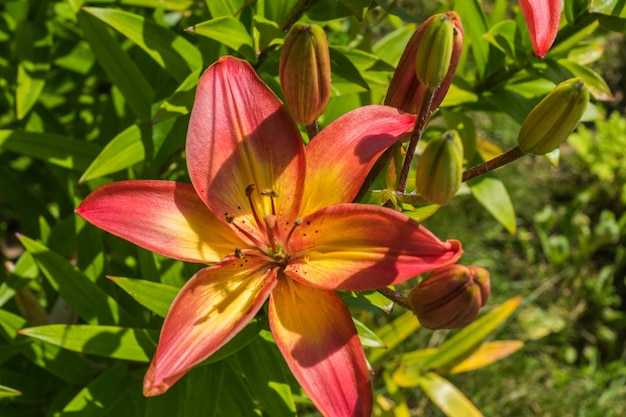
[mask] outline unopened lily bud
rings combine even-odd
[[[589,102],[590,94],[582,79],[578,78],[572,78],[561,83],[553,90],[531,111],[522,124],[518,137],[518,145],[523,151],[539,155],[547,154],[561,145],[572,132],[579,122]]]
[[[434,271],[418,284],[409,294],[409,304],[423,327],[430,329],[447,329],[464,327],[473,321],[481,308],[485,305],[490,295],[490,279],[488,271],[483,268],[474,266],[451,265]]]
[[[445,96],[452,82],[462,51],[464,31],[459,15],[455,12],[450,11],[445,13],[432,16],[422,23],[410,39],[405,49],[390,83],[385,99],[384,104],[395,107],[410,113],[416,113],[420,102],[424,98],[425,86],[417,77],[416,63],[418,50],[425,32],[436,19],[447,18],[452,24],[455,30],[452,51],[447,72],[445,78],[436,89],[430,108],[431,112],[438,108]]]
[[[441,136],[430,141],[426,146],[417,164],[416,177],[416,188],[419,193],[431,202],[442,205],[447,204],[454,196],[458,190],[462,181],[463,161],[463,146],[462,141],[459,135],[456,131],[448,131]]]
[[[449,70],[454,44],[454,39],[456,34],[456,30],[450,18],[445,14],[432,20],[427,26],[425,30],[417,49],[416,62],[416,74],[421,83],[427,87],[434,88],[438,87],[444,80]]]
[[[298,22],[292,26],[284,43],[280,58],[279,69],[279,77],[286,101],[292,115],[297,122],[306,126],[311,125],[324,111],[328,103],[330,91],[330,81],[331,77],[329,48],[324,30],[319,26],[312,24],[306,24]]]

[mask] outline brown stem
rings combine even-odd
[[[462,181],[467,181],[503,166],[518,159],[526,153],[517,146],[516,147],[488,161],[486,161],[467,170],[463,174]]]
[[[314,122],[307,126],[306,127],[307,134],[310,142],[319,132],[319,128],[318,123],[319,122],[315,121]]]
[[[406,151],[405,160],[402,169],[397,189],[398,192],[403,193],[405,192],[408,177],[412,160],[418,143],[425,129],[431,114],[431,106],[436,89],[432,88],[426,88],[425,94],[420,103],[417,113],[417,117],[413,131]]]
[[[301,18],[305,11],[311,7],[315,0],[299,0],[291,9],[279,24],[279,28],[284,31],[288,30],[293,24]]]
[[[407,297],[403,296],[402,295],[387,287],[377,288],[378,292],[390,300],[408,310],[412,310]]]
[[[364,181],[359,191],[356,196],[353,200],[353,202],[360,202],[368,191],[370,187],[374,182],[380,173],[387,164],[391,157],[394,151],[394,144],[384,152],[374,164],[371,169]]]

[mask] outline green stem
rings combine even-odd
[[[306,129],[309,140],[310,142],[319,132],[319,128],[318,123],[319,122],[315,121],[313,123],[305,127]]]
[[[300,19],[307,9],[309,9],[316,0],[299,0],[291,9],[288,13],[279,24],[279,28],[284,31],[288,30],[292,25]]]

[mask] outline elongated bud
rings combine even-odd
[[[442,205],[447,204],[451,198],[455,195],[459,188],[462,181],[463,157],[463,145],[460,137],[456,131],[448,131],[441,136],[430,141],[426,146],[417,164],[416,177],[416,187],[418,192],[427,199],[435,203]]]
[[[427,87],[434,88],[438,87],[444,80],[448,72],[451,62],[454,43],[454,39],[456,30],[450,18],[445,14],[432,20],[427,26],[420,42],[418,46],[416,58],[416,74],[421,83]]]
[[[555,149],[563,143],[578,124],[589,102],[590,94],[581,78],[573,78],[559,84],[531,111],[522,124],[518,137],[518,145],[523,151],[539,155],[543,155]]]
[[[423,327],[431,329],[447,329],[464,327],[473,321],[477,315],[481,307],[485,305],[490,295],[490,279],[488,271],[483,268],[474,266],[451,265],[434,271],[418,284],[409,294],[409,304]]]
[[[302,125],[309,126],[322,114],[328,103],[330,91],[330,83],[331,75],[329,50],[326,36],[322,28],[313,24],[305,24],[298,22],[292,26],[284,43],[280,58],[279,69],[279,76],[287,104],[295,120]]]
[[[425,32],[436,19],[447,18],[452,24],[455,30],[452,51],[447,72],[445,78],[436,89],[430,108],[431,112],[438,108],[445,96],[452,82],[462,51],[464,31],[460,18],[456,12],[449,11],[443,14],[438,14],[430,17],[420,25],[409,41],[405,49],[390,83],[384,103],[410,113],[416,113],[425,93],[425,86],[417,77],[416,63],[418,50]]]
[[[528,30],[534,52],[539,58],[543,58],[549,50],[555,39],[559,28],[561,13],[561,0],[519,0],[520,7],[522,11]]]

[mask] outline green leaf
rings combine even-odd
[[[376,335],[377,334],[365,325],[365,324],[354,318],[353,319],[361,344],[365,347],[385,349],[388,348],[381,339]]]
[[[96,59],[108,77],[119,90],[137,118],[141,120],[146,120],[150,118],[150,108],[154,95],[154,91],[134,62],[125,52],[114,37],[110,34],[107,26],[97,19],[81,10],[77,15],[78,21]]]
[[[430,372],[419,378],[419,385],[425,393],[447,417],[482,417],[482,414],[467,397],[452,384],[442,377],[434,373]]]
[[[362,87],[368,91],[370,88],[367,82],[358,69],[346,55],[339,49],[334,47],[330,47],[331,71],[334,74],[350,82]]]
[[[0,385],[0,399],[9,397],[13,397],[22,395],[23,394],[19,391],[14,389],[3,385]]]
[[[196,70],[191,73],[179,86],[172,95],[165,100],[158,108],[151,121],[152,124],[156,124],[162,122],[171,118],[181,116],[190,113],[194,101],[195,91],[200,75],[201,70]]]
[[[19,333],[72,351],[106,357],[141,362],[149,362],[156,348],[156,342],[158,338],[158,331],[110,326],[51,324],[43,326],[32,327],[21,330]]]
[[[121,132],[108,143],[83,174],[78,182],[81,183],[120,171],[144,160],[146,155],[144,140],[144,136],[148,136],[145,130],[135,123]]]
[[[52,286],[76,312],[82,319],[90,323],[107,324],[134,323],[133,318],[125,312],[119,304],[102,289],[65,259],[38,242],[21,235],[19,239],[27,251],[32,254],[39,267]]]
[[[161,317],[165,317],[171,304],[178,293],[180,289],[172,286],[160,283],[144,280],[128,278],[110,277],[110,279],[118,285],[140,304],[149,310]]]
[[[514,235],[516,232],[516,221],[514,208],[507,191],[501,180],[492,175],[483,175],[483,176],[467,181],[473,195],[494,218],[506,228],[508,232]]]
[[[25,251],[16,262],[13,270],[5,281],[0,286],[0,307],[7,303],[21,287],[27,284],[38,276],[38,269],[31,254]]]
[[[117,363],[91,382],[76,395],[65,407],[59,417],[99,417],[107,415],[110,410],[114,407],[116,403],[123,399],[129,387],[134,387],[130,383],[130,376],[124,363]]]
[[[189,31],[215,40],[236,51],[250,62],[255,62],[256,60],[252,37],[247,31],[244,25],[237,19],[231,16],[224,16],[199,23],[187,29]]]
[[[621,0],[591,0],[591,3],[589,7],[589,13],[597,13],[615,17],[626,18],[626,3]]]
[[[296,410],[288,380],[289,371],[275,344],[262,337],[256,337],[253,342],[237,353],[237,357],[252,391],[257,397],[261,405],[269,416],[296,416]]]
[[[74,170],[81,171],[88,167],[91,161],[95,158],[99,151],[99,147],[90,143],[55,134],[29,132],[18,130],[0,130],[0,149],[3,149],[45,161],[51,164]]]
[[[84,7],[82,10],[96,17],[109,25],[139,46],[160,66],[179,82],[185,80],[189,73],[202,67],[202,57],[198,49],[184,38],[165,28],[145,19],[141,16],[120,10],[88,7]]]
[[[503,341],[496,341],[483,343],[465,359],[448,370],[449,373],[454,374],[476,370],[498,361],[510,355],[523,347],[524,343],[523,341],[515,340],[507,340]]]
[[[463,22],[472,22],[463,26],[465,34],[464,39],[468,40],[475,63],[479,78],[482,80],[487,71],[487,65],[489,58],[489,44],[483,36],[489,29],[484,11],[482,7],[482,1],[478,0],[465,0],[455,2],[455,9],[459,14]]]
[[[400,59],[409,40],[416,30],[416,25],[405,25],[386,35],[381,39],[375,43],[372,49],[373,54],[379,56],[382,60],[396,67]]]
[[[515,40],[517,31],[517,26],[514,20],[504,20],[497,23],[490,28],[489,32],[484,35],[484,38],[504,53],[511,59],[517,62],[516,44]]]
[[[614,101],[615,99],[606,81],[596,72],[589,67],[567,59],[561,59],[557,62],[569,71],[573,76],[582,78],[588,88],[590,93],[596,100],[603,101]]]
[[[0,309],[0,335],[18,349],[21,354],[33,363],[64,381],[74,384],[81,385],[87,383],[90,379],[92,371],[91,364],[85,359],[77,354],[43,342],[35,340],[29,340],[18,335],[18,331],[27,325],[27,321],[23,318],[7,311]]]
[[[372,0],[340,0],[341,3],[360,21],[363,19],[364,15],[368,8]]]
[[[48,31],[46,24],[41,22],[37,23],[32,21],[23,21],[18,27],[16,35],[16,43],[19,60],[17,70],[16,101],[16,115],[17,119],[23,119],[38,100],[43,90],[50,66],[50,51],[52,43],[52,37]]]
[[[473,351],[480,342],[492,332],[504,321],[512,314],[523,298],[519,297],[513,297],[461,330],[445,342],[438,348],[437,353],[428,358],[422,365],[423,369],[436,369],[454,364],[461,358]]]
[[[375,350],[370,352],[369,357],[369,361],[373,364],[379,360],[399,344],[415,332],[420,326],[419,322],[411,311],[407,311],[382,327],[376,332],[377,335],[387,348],[387,350]]]

